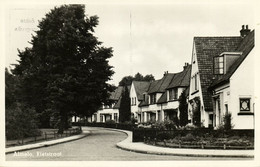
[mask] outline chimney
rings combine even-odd
[[[240,36],[243,38],[249,34],[251,30],[249,28],[248,30],[248,25],[244,26],[246,25],[242,25],[242,29],[240,31]]]
[[[184,70],[188,67],[189,63],[186,63],[186,61],[184,67],[183,65],[183,70]]]
[[[167,75],[168,73],[168,71],[165,71],[163,76]]]

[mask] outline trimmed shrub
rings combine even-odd
[[[155,122],[152,126],[152,128],[154,128],[160,130],[166,130],[166,127],[164,122],[157,122],[159,121]]]
[[[163,140],[168,140],[173,138],[173,136],[172,135],[168,133],[162,133],[164,132],[157,134],[156,139],[157,137],[157,139],[162,141]]]
[[[109,120],[104,123],[108,124],[113,124],[117,123],[113,120]]]
[[[180,139],[183,141],[196,141],[196,138],[190,133],[189,132],[188,134]]]

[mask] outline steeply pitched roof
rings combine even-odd
[[[167,91],[165,91],[159,99],[158,98],[157,104],[167,103]]]
[[[157,80],[151,83],[150,87],[148,91],[148,94],[155,93],[162,93],[166,91],[164,90],[168,87],[174,76],[174,74],[170,73],[166,73],[168,74],[165,74],[163,78],[159,80]]]
[[[142,81],[133,81],[133,83],[137,96],[137,97],[139,101],[143,100],[143,93],[147,91],[150,85],[150,82]]]
[[[111,93],[110,98],[112,100],[119,100],[119,99],[121,96],[123,90],[123,86],[118,86],[115,90],[115,91]]]
[[[115,106],[114,104],[113,109],[119,109],[121,104],[121,102],[122,94],[124,90],[124,86],[118,86],[116,90],[114,92],[114,98],[110,100],[115,100]],[[130,93],[130,90],[131,86],[127,86],[128,93],[129,91]]]
[[[145,100],[141,101],[141,103],[137,106],[141,107],[144,106],[148,106],[149,104],[148,100]]]
[[[116,101],[115,106],[114,104],[113,109],[119,109],[120,107],[121,101],[121,97],[117,100],[119,101]]]
[[[242,40],[241,44],[238,47],[236,51],[238,52],[242,52],[242,54],[231,66],[225,75],[217,80],[213,82],[213,83],[210,88],[213,88],[224,83],[228,82],[230,78],[236,70],[244,60],[254,47],[254,31],[252,31]]]
[[[185,87],[189,86],[191,71],[191,65],[188,65],[183,71],[175,74],[171,82],[167,88],[168,89],[176,87]]]
[[[210,111],[213,110],[211,95],[211,91],[208,91],[208,87],[211,85],[213,76],[213,57],[219,55],[224,52],[232,52],[236,51],[242,39],[241,37],[194,37],[194,41],[197,58],[198,66],[200,77],[201,86],[202,90],[202,94],[204,102],[204,107],[206,111]]]
[[[189,86],[190,78],[191,69],[191,65],[188,65],[182,72],[176,73],[174,75],[170,83],[166,89],[169,89],[179,87],[187,87]],[[159,104],[168,102],[167,101],[167,94],[166,90],[160,98],[159,98],[157,102]]]

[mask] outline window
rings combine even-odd
[[[114,121],[117,122],[118,122],[118,114],[116,113],[114,113]]]
[[[250,98],[240,98],[240,111],[245,112],[246,110],[246,112],[250,111]]]
[[[134,99],[134,105],[136,105],[136,96]]]
[[[100,122],[103,122],[103,115],[100,115]]]
[[[224,57],[222,56],[217,56],[219,57],[214,57],[214,74],[223,74],[224,72]]]
[[[195,92],[197,89],[198,91],[197,78],[197,74],[195,74],[194,79]]]
[[[173,100],[178,99],[178,93],[177,88],[173,88],[175,89],[170,89],[169,92],[169,100]]]
[[[97,114],[94,114],[94,120],[92,121],[96,122],[97,120]]]
[[[225,104],[225,114],[228,114],[228,104]]]
[[[198,90],[198,74],[197,73],[191,78],[192,82],[192,88],[191,86],[192,92],[194,92]]]
[[[155,104],[156,102],[156,94],[151,94],[150,97],[150,104]]]

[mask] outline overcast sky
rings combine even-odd
[[[117,85],[123,76],[133,75],[139,72],[144,75],[149,74],[153,74],[156,79],[161,79],[165,70],[173,73],[181,71],[185,62],[191,62],[193,36],[238,36],[242,25],[249,25],[249,28],[255,29],[254,10],[254,5],[249,3],[199,3],[193,4],[189,3],[153,4],[114,4],[96,4],[86,4],[86,14],[90,16],[95,15],[99,16],[99,25],[95,30],[95,34],[102,43],[103,41],[103,46],[112,47],[114,51],[114,56],[110,59],[110,63],[114,68],[115,73],[113,79],[110,83]],[[5,37],[6,50],[5,65],[7,67],[17,62],[17,47],[21,50],[29,46],[28,41],[30,41],[33,30],[37,30],[38,20],[42,19],[45,15],[52,7],[60,5],[25,5],[19,6],[15,5],[6,10]]]

